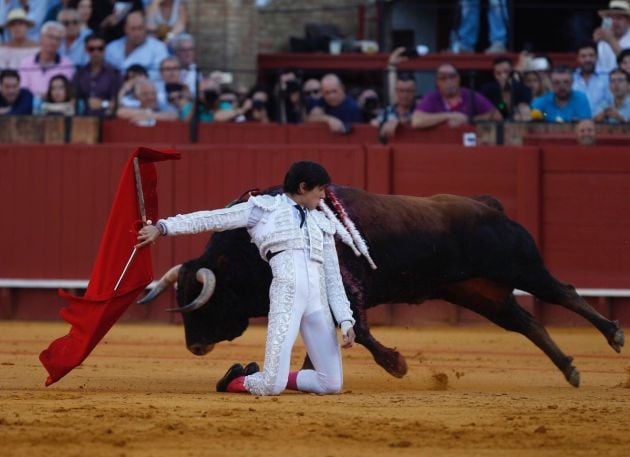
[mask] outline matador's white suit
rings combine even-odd
[[[219,231],[246,227],[262,258],[269,261],[273,275],[270,291],[270,304],[265,357],[263,370],[245,378],[244,387],[254,395],[277,395],[285,389],[289,375],[291,349],[300,332],[315,370],[300,370],[297,376],[297,388],[304,392],[333,393],[341,391],[343,375],[340,350],[331,310],[337,322],[346,328],[355,323],[342,283],[334,240],[335,226],[322,212],[300,208],[287,194],[273,196],[266,195],[250,197],[248,201],[223,209],[179,215],[158,221],[158,226],[169,235],[189,234],[207,231]],[[302,221],[301,211],[306,215]]]

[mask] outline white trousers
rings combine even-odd
[[[292,348],[299,332],[302,337],[315,370],[300,370],[297,377],[298,389],[305,392],[326,393],[336,393],[341,390],[343,377],[341,355],[336,331],[326,299],[322,265],[309,259],[308,250],[287,250],[273,257],[270,262],[273,278],[270,290],[270,306],[264,364],[262,371],[245,378],[244,386],[251,393],[257,395],[279,395],[286,387],[289,374]]]

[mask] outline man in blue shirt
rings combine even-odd
[[[532,105],[532,110],[541,113],[546,122],[570,122],[582,119],[590,119],[592,115],[588,100],[586,96],[583,92],[572,90],[572,70],[567,66],[559,66],[554,68],[551,74],[551,79],[552,91],[533,100]]]
[[[308,122],[326,122],[333,133],[348,133],[351,129],[352,123],[359,123],[363,121],[361,111],[356,101],[345,93],[345,89],[340,79],[334,74],[327,74],[321,79],[322,98],[315,101],[308,117]]]
[[[18,71],[11,69],[5,69],[0,72],[0,115],[31,115],[33,106],[33,95],[28,89],[20,88],[20,77]]]
[[[159,65],[168,55],[168,51],[164,43],[150,36],[147,36],[144,14],[140,11],[135,11],[128,14],[125,20],[125,36],[109,43],[106,48],[105,53],[105,60],[120,71],[124,72],[127,68],[133,64],[139,64],[146,68],[150,77],[154,81],[159,80]]]

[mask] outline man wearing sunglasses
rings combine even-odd
[[[86,37],[84,46],[89,58],[88,63],[78,69],[73,82],[79,102],[84,108],[82,114],[96,116],[105,116],[113,114],[117,94],[122,82],[120,72],[104,60],[105,40],[103,36],[98,34],[91,34]]]
[[[437,67],[436,80],[437,90],[429,93],[417,103],[412,118],[411,125],[415,128],[429,128],[444,123],[453,128],[458,127],[466,123],[471,119],[475,121],[486,120],[494,120],[498,121],[502,119],[501,115],[491,102],[481,94],[460,86],[460,76],[456,68],[451,63],[444,63]]]
[[[590,119],[592,116],[591,109],[586,95],[582,92],[572,89],[573,79],[573,72],[571,68],[567,66],[557,66],[552,70],[551,77],[551,81],[552,91],[532,100],[532,110],[536,110],[542,114],[543,118],[546,122],[571,122],[583,119]]]
[[[85,38],[92,32],[88,29],[81,29],[78,10],[71,8],[63,8],[58,15],[58,22],[62,24],[65,30],[65,36],[61,43],[59,50],[60,54],[67,57],[75,66],[84,65],[88,62],[88,55],[85,49],[84,42]]]

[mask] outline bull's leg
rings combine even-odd
[[[358,312],[359,316],[354,327],[356,338],[356,342],[365,346],[372,355],[375,361],[391,375],[398,378],[402,378],[407,372],[407,366],[405,358],[399,352],[394,349],[385,347],[371,335],[367,321],[366,311],[362,308]]]
[[[609,344],[616,352],[620,352],[621,348],[624,344],[624,332],[620,327],[618,321],[612,321],[606,318],[594,309],[578,294],[573,286],[568,284],[562,284],[550,275],[547,271],[542,271],[536,281],[531,282],[523,287],[517,286],[523,290],[531,293],[543,301],[560,305],[582,316],[598,329],[606,338]]]
[[[572,364],[573,358],[565,355],[555,343],[542,325],[528,312],[517,303],[514,296],[509,289],[492,283],[488,281],[476,280],[453,285],[444,293],[445,299],[477,312],[503,328],[507,330],[520,333],[526,337],[543,351],[564,375],[567,381],[575,387],[579,386],[580,379],[578,370]]]
[[[580,379],[579,371],[572,364],[573,357],[564,354],[552,339],[542,324],[535,319],[529,312],[521,307],[516,301],[514,296],[511,293],[506,300],[506,308],[501,312],[484,314],[486,317],[505,329],[523,334],[526,337],[542,350],[560,370],[564,375],[567,381],[575,387],[579,387]]]

